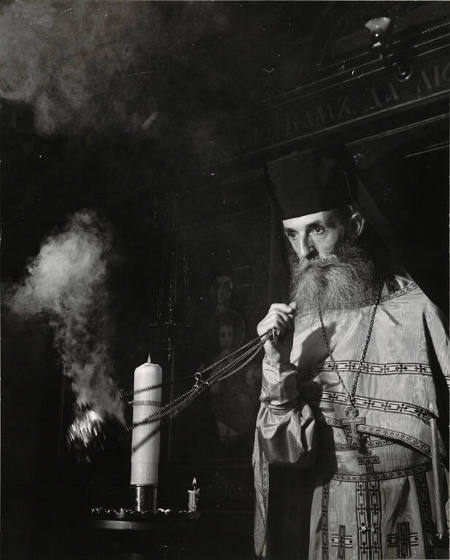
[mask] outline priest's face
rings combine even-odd
[[[364,228],[364,220],[359,212],[353,212],[350,207],[348,212],[332,210],[289,219],[283,221],[285,233],[298,259],[292,266],[292,299],[297,302],[297,308],[300,313],[311,311],[319,306],[323,309],[327,309],[352,306],[361,303],[372,296],[374,289],[374,267],[366,253],[358,246],[357,239]]]
[[[335,210],[330,210],[304,216],[291,218],[283,221],[284,230],[294,251],[299,258],[309,260],[316,258],[330,257],[331,255],[335,255],[338,248],[344,240],[347,226]]]

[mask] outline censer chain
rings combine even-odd
[[[143,392],[176,384],[183,382],[187,379],[197,379],[198,374],[202,375],[215,368],[222,363],[229,360],[237,355],[247,348],[252,347],[252,349],[264,343],[268,338],[277,336],[277,334],[273,332],[278,329],[273,329],[250,341],[229,355],[214,362],[202,370],[192,375],[184,376],[176,380],[152,385],[137,389],[138,390],[122,391],[120,393],[120,398],[126,398]]]
[[[143,425],[173,417],[199,396],[209,385],[222,381],[237,373],[250,363],[259,352],[265,341],[272,336],[277,336],[273,329],[251,341],[228,356],[212,364],[200,372],[193,375],[195,382],[193,386],[170,402],[160,408],[146,418],[135,424],[127,427],[128,432],[137,426]],[[206,380],[202,378],[205,372],[209,371],[238,353],[242,353],[217,372],[213,374]],[[155,387],[152,387],[139,390],[141,392]]]

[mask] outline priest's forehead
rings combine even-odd
[[[285,230],[295,230],[299,231],[318,225],[331,228],[337,227],[346,223],[350,215],[350,211],[346,211],[343,209],[339,209],[335,209],[327,210],[283,220],[283,225]]]

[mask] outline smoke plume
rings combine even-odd
[[[107,285],[108,261],[111,255],[111,235],[92,212],[80,211],[72,217],[63,231],[50,237],[42,244],[39,254],[27,267],[27,275],[22,284],[12,290],[7,303],[12,311],[21,316],[27,316],[45,313],[54,329],[55,346],[61,358],[65,374],[70,380],[79,406],[90,405],[123,421],[123,410],[112,375],[112,365],[109,353],[110,323],[108,316],[108,298]]]

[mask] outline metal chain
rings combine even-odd
[[[212,363],[202,370],[192,375],[185,376],[170,382],[161,383],[148,386],[136,390],[124,391],[120,391],[120,397],[124,398],[148,391],[182,382],[187,379],[193,379],[197,381],[199,374],[201,376],[205,373],[215,368],[222,363],[236,356],[238,356],[236,360],[237,362],[242,359],[242,355],[238,355],[248,348],[252,350],[257,346],[265,342],[268,338],[273,337],[275,340],[277,336],[277,329],[271,329],[271,330],[251,340],[227,356]]]
[[[127,431],[131,431],[135,427],[146,424],[161,420],[166,415],[170,414],[172,408],[176,407],[181,403],[190,398],[193,393],[197,393],[197,388],[193,387],[181,394],[174,400],[159,408],[154,412],[148,416],[136,423],[128,426],[126,428]]]
[[[266,340],[272,336],[272,330],[259,337],[259,342],[258,342],[248,349],[235,359],[224,365],[224,367],[215,373],[211,373],[208,380],[208,384],[223,380],[222,379],[222,375],[227,377],[235,373],[241,369],[241,365],[238,369],[232,369],[239,364],[245,358],[252,354],[252,358],[257,354],[263,345]],[[219,361],[222,362],[230,358],[233,355],[231,354]],[[201,373],[208,370],[212,367],[209,367]],[[247,365],[246,361],[243,365]],[[241,350],[244,348],[243,346]]]
[[[364,347],[357,368],[354,380],[349,391],[341,375],[340,374],[331,349],[330,343],[327,336],[324,324],[322,312],[319,306],[318,309],[322,335],[326,346],[333,369],[345,391],[346,399],[352,406],[355,406],[355,398],[356,390],[361,371],[366,355],[371,337],[376,313],[381,297],[383,284],[380,281],[380,286],[372,313],[367,335]]]
[[[241,353],[249,348],[253,349],[257,346],[262,344],[269,338],[275,336],[275,332],[278,329],[271,329],[265,333],[251,340],[239,348],[228,355],[212,363],[201,371],[202,374],[215,368],[220,364],[227,361],[236,356],[237,356],[237,361],[242,357]]]
[[[248,350],[242,355],[242,359],[247,358],[243,363],[238,365],[236,368],[229,371],[225,367],[218,372],[214,374],[212,374],[208,380],[208,386],[216,383],[221,382],[230,377],[234,375],[248,365],[257,355],[262,347],[263,343],[257,345],[256,349],[252,348]]]
[[[228,377],[235,374],[248,364],[257,354],[266,340],[275,335],[274,328],[246,344],[225,358],[218,361],[193,376],[195,380],[194,384],[191,388],[134,425],[127,426],[127,431],[131,431],[135,427],[172,417],[178,413],[205,390],[210,384],[219,382]],[[202,379],[202,374],[231,356],[235,355],[245,349],[247,350],[237,357],[217,372],[211,374],[208,380]],[[135,402],[131,401],[130,404],[136,404],[140,401]],[[244,363],[240,363],[244,358],[247,358]]]

